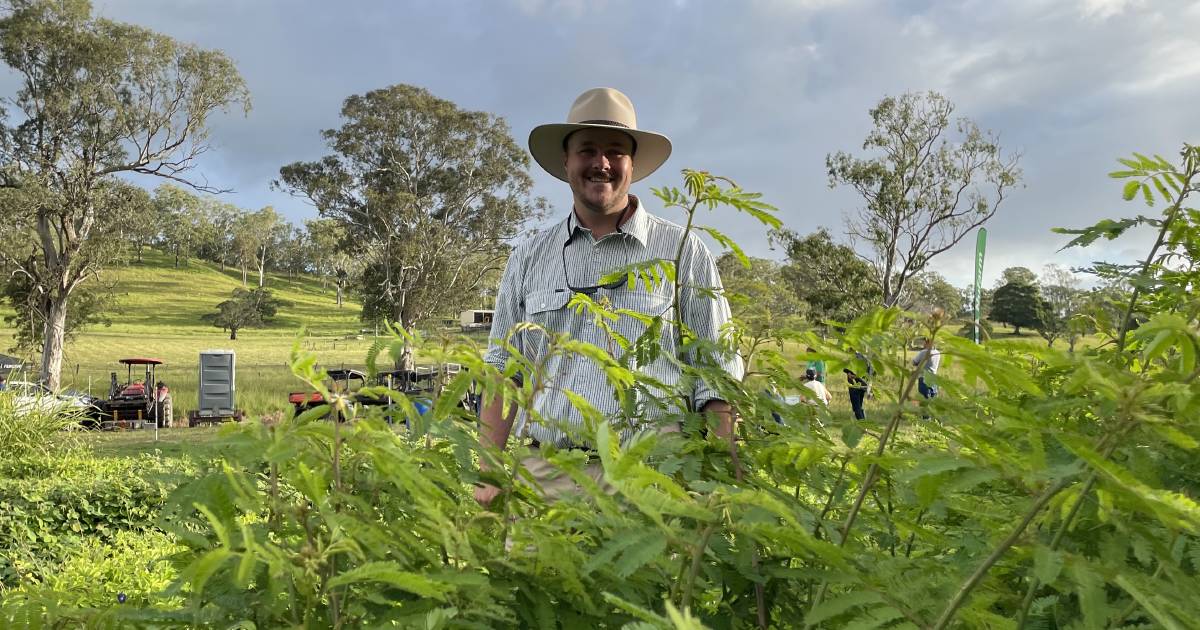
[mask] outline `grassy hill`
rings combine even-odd
[[[316,352],[326,365],[361,366],[373,340],[371,334],[360,335],[359,304],[348,302],[338,309],[332,287],[323,289],[319,280],[309,277],[290,279],[283,275],[267,274],[265,284],[278,297],[289,302],[269,327],[239,330],[238,340],[201,319],[242,285],[240,269],[228,268],[222,272],[217,265],[194,259],[176,270],[173,257],[154,250],[144,250],[144,261],[112,270],[110,277],[117,281],[117,300],[111,316],[112,326],[93,326],[81,332],[66,348],[63,375],[64,386],[106,394],[110,371],[119,370],[118,378],[125,379],[125,368],[115,363],[120,357],[151,356],[165,360],[157,375],[172,389],[177,413],[196,407],[198,353],[211,348],[234,349],[237,355],[239,405],[254,413],[286,408],[286,392],[301,388],[286,367],[293,343],[299,338],[304,349]],[[0,348],[12,346],[13,329],[0,327]],[[250,275],[249,282],[257,285],[257,274]],[[0,315],[12,313],[7,308]],[[302,328],[307,336],[299,337]]]

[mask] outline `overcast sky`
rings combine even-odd
[[[828,188],[824,156],[839,149],[858,153],[871,124],[867,112],[882,96],[935,89],[955,103],[958,113],[999,134],[1006,152],[1020,152],[1025,179],[991,222],[985,285],[990,286],[1006,266],[1079,265],[1097,258],[1128,258],[1143,250],[1144,237],[1090,250],[1055,253],[1066,240],[1049,229],[1145,212],[1144,206],[1120,202],[1120,184],[1105,177],[1119,157],[1137,151],[1175,157],[1182,141],[1200,142],[1200,3],[1181,0],[997,0],[942,3],[925,0],[759,0],[755,1],[545,0],[414,1],[94,0],[98,15],[134,23],[230,55],[250,86],[252,113],[218,116],[213,120],[215,149],[200,166],[213,183],[236,190],[226,200],[252,210],[271,203],[297,224],[316,211],[268,188],[281,165],[326,154],[319,130],[338,126],[342,99],[399,82],[420,86],[467,109],[487,111],[505,117],[522,147],[533,125],[563,121],[574,96],[591,86],[613,86],[631,96],[641,126],[671,136],[676,152],[664,168],[632,189],[650,198],[649,187],[677,184],[679,168],[698,168],[729,176],[779,207],[785,225],[804,234],[823,225],[842,237],[844,215],[860,203],[849,191]],[[740,218],[723,213],[708,220],[758,256],[771,257],[763,231]],[[971,282],[974,239],[968,238],[932,265],[960,287]],[[549,199],[559,218],[571,207],[568,187],[535,168],[536,193]]]

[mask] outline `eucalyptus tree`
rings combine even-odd
[[[825,158],[830,186],[847,185],[862,197],[866,204],[847,220],[847,230],[852,239],[865,243],[870,252],[862,257],[870,263],[885,306],[896,305],[910,279],[927,268],[929,260],[955,246],[962,238],[991,218],[1021,178],[1017,156],[1003,156],[996,135],[982,130],[968,118],[951,119],[954,108],[951,102],[936,92],[885,97],[869,112],[875,126],[861,146],[869,155],[860,158],[840,151]]]
[[[361,258],[363,265],[358,288],[363,299],[363,321],[390,321],[412,331],[418,322],[460,306],[478,294],[488,274],[504,266],[511,244],[529,221],[540,216],[545,202],[529,198],[532,182],[528,174],[529,156],[512,138],[505,120],[490,113],[465,110],[422,89],[406,85],[396,85],[347,98],[342,109],[343,126],[321,132],[332,153],[315,162],[299,162],[283,166],[277,186],[312,203],[323,217],[337,220],[347,230],[347,251]],[[410,353],[398,362],[412,363]]]
[[[12,259],[47,301],[41,372],[49,387],[59,386],[65,332],[72,294],[109,262],[94,245],[111,237],[101,228],[122,202],[118,176],[138,174],[169,179],[192,187],[211,190],[210,186],[190,173],[208,146],[208,117],[215,111],[248,104],[248,92],[232,61],[221,52],[201,49],[144,28],[93,16],[88,0],[9,0],[0,13],[0,56],[18,78],[17,92],[6,99],[7,117],[0,129],[0,213],[11,228],[32,236],[33,257]]]

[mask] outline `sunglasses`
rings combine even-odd
[[[564,243],[561,254],[563,266],[564,284],[567,286],[566,291],[573,293],[577,293],[592,297],[601,289],[612,290],[620,289],[627,284],[628,274],[624,274],[618,279],[607,283],[580,287],[571,285],[567,275],[565,255],[566,249],[570,241]]]

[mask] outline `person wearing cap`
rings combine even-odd
[[[567,122],[541,125],[532,130],[528,145],[533,158],[546,172],[569,185],[574,204],[562,221],[515,248],[510,257],[499,287],[486,361],[502,370],[510,357],[505,340],[535,365],[547,357],[547,334],[564,334],[616,354],[619,350],[609,335],[589,314],[566,307],[575,294],[584,294],[597,301],[652,316],[665,316],[661,339],[665,355],[676,353],[675,332],[669,310],[674,300],[671,283],[654,287],[628,285],[625,278],[606,284],[600,281],[608,272],[655,259],[674,261],[682,243],[682,258],[675,275],[684,288],[679,303],[682,323],[699,339],[717,341],[721,327],[731,319],[713,256],[696,234],[686,234],[683,227],[652,214],[643,198],[629,193],[630,185],[651,175],[671,154],[671,141],[662,134],[639,129],[631,100],[613,88],[594,88],[582,93],[568,111]],[[621,412],[602,368],[582,356],[556,356],[548,358],[543,373],[551,379],[535,400],[533,412],[513,409],[504,417],[500,398],[482,406],[480,437],[481,446],[505,448],[513,428],[537,451],[545,447],[589,449],[573,437],[583,425],[582,416],[562,390],[569,389],[611,419]],[[708,383],[699,382],[691,393],[689,407],[712,414],[718,436],[731,438],[733,427],[731,408]],[[549,500],[579,489],[536,453],[522,463]],[[682,378],[678,366],[662,357],[638,369],[671,388]],[[640,425],[620,427],[622,440],[646,429],[672,430],[654,421],[667,411],[645,404]],[[629,341],[639,338],[647,327],[637,319],[623,315],[609,325]],[[744,371],[736,352],[711,358],[735,379]],[[487,506],[499,490],[485,483],[476,488],[476,500]],[[547,332],[525,329],[509,335],[516,323],[534,322]],[[599,462],[593,461],[587,470],[596,481],[603,477]]]
[[[814,403],[819,402],[824,405],[828,405],[832,402],[832,398],[831,394],[822,382],[818,379],[817,374],[814,369],[806,369],[803,379],[803,387],[809,390],[811,398],[805,397],[806,402],[810,400]]]

